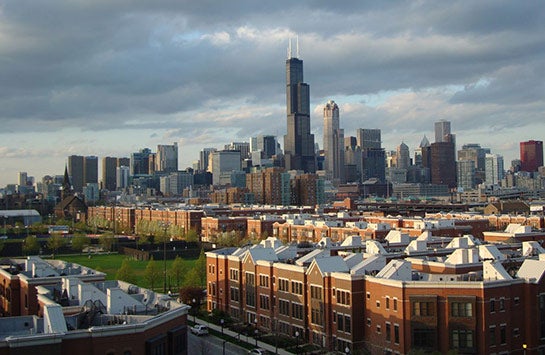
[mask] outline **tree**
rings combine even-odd
[[[58,234],[52,234],[49,238],[47,242],[47,247],[51,250],[53,251],[53,259],[55,256],[56,253],[57,255],[57,250],[63,246],[65,245],[65,240],[62,235]]]
[[[187,266],[179,256],[176,256],[169,270],[169,278],[175,282],[175,287],[178,288],[182,285],[187,273],[189,270],[188,266]]]
[[[161,271],[152,257],[149,261],[144,272],[144,278],[146,281],[151,290],[154,290],[157,281],[161,280]]]
[[[75,235],[72,239],[72,249],[81,253],[85,247],[89,246],[90,244],[90,238],[85,235],[79,234]]]
[[[121,266],[118,270],[115,277],[118,280],[124,281],[132,284],[136,283],[136,277],[134,272],[132,268],[129,263],[128,259],[124,259]]]
[[[36,236],[32,235],[25,238],[23,245],[23,252],[28,255],[33,254],[34,254],[39,251],[40,247],[40,245]]]
[[[113,234],[109,233],[105,233],[99,236],[99,243],[103,250],[106,251],[110,252],[115,241]]]
[[[203,288],[198,270],[194,267],[187,274],[185,278],[185,285],[189,287]]]
[[[191,229],[186,233],[185,238],[185,240],[188,242],[198,242],[199,240],[199,236],[197,232],[195,230]]]
[[[206,259],[203,248],[194,266],[188,274],[186,280],[187,285],[196,286],[204,287],[206,283]]]

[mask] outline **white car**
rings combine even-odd
[[[203,335],[208,335],[209,333],[208,327],[206,325],[196,324],[191,328],[191,332],[194,334],[198,336]]]
[[[254,348],[248,352],[248,354],[257,355],[264,355],[268,354],[267,350],[260,348]]]

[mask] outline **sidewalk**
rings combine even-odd
[[[255,347],[256,341],[254,337],[249,336],[240,334],[236,332],[230,330],[225,327],[223,329],[223,333],[237,339],[244,341],[253,347]],[[286,355],[290,355],[294,353],[292,353],[280,348],[276,349],[274,345],[271,345],[267,343],[257,340],[257,347],[264,349],[274,354]],[[221,333],[222,329],[221,325],[215,325],[197,317],[196,322],[200,324],[206,324],[209,328]]]

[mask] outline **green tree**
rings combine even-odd
[[[119,280],[134,284],[136,283],[136,278],[135,273],[130,264],[128,260],[129,259],[124,259],[121,266],[118,270],[115,276],[117,280]],[[94,268],[97,269],[98,271],[98,268]]]
[[[197,284],[193,283],[192,285],[196,286],[200,286],[204,287],[206,283],[206,257],[203,249],[202,248],[199,257],[195,263],[194,268],[190,271],[190,275],[194,278],[196,278]],[[193,273],[196,275],[191,275]],[[188,277],[189,279],[189,274]]]
[[[51,250],[53,251],[53,259],[57,253],[58,249],[65,245],[65,240],[63,236],[59,234],[52,234],[49,238],[47,242],[47,247]]]
[[[176,256],[169,270],[169,276],[171,280],[173,280],[176,288],[180,288],[184,283],[184,279],[189,269],[188,267],[179,256]]]
[[[99,236],[99,243],[103,250],[110,252],[115,242],[115,239],[112,233],[105,233]]]
[[[89,237],[86,236],[86,235],[78,234],[72,238],[72,249],[76,251],[81,253],[85,247],[89,246],[91,242]]]
[[[149,261],[144,272],[144,278],[146,281],[151,290],[155,290],[154,289],[158,281],[161,280],[161,271],[160,269],[152,257]]]
[[[32,235],[25,238],[23,245],[23,252],[27,255],[34,254],[39,251],[40,247],[40,245],[36,236]]]
[[[199,236],[197,232],[195,230],[191,229],[186,233],[185,238],[185,240],[188,242],[198,242],[199,240]]]
[[[187,274],[185,278],[185,286],[190,287],[198,288],[202,288],[204,284],[201,284],[201,281],[200,276],[198,271],[194,266]]]

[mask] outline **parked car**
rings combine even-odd
[[[264,355],[268,354],[267,350],[260,348],[255,348],[249,351],[248,350],[248,354],[257,355]]]
[[[198,336],[203,335],[208,335],[209,333],[208,327],[206,325],[196,324],[191,328],[191,332],[194,334]]]

